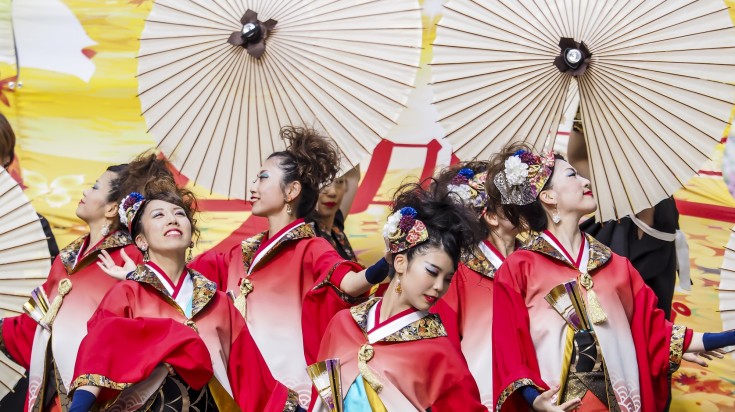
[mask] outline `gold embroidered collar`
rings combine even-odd
[[[289,242],[307,238],[311,238],[316,236],[313,227],[309,224],[302,224],[293,228],[280,238],[276,243],[259,261],[253,269],[261,266],[278,253],[283,246]],[[242,259],[246,274],[250,270],[250,266],[256,253],[267,233],[267,230],[252,237],[247,239],[242,242]]]
[[[612,256],[612,250],[588,234],[583,233],[587,240],[589,245],[589,259],[587,267],[587,273],[591,273],[592,271],[605,265]],[[551,244],[542,236],[538,235],[521,248],[540,253],[562,262],[576,270],[577,268],[570,262]]]
[[[485,276],[491,279],[494,279],[494,275],[497,270],[481,250],[477,246],[470,251],[463,254],[461,261],[467,267],[480,275]]]
[[[381,342],[404,342],[448,336],[438,314],[430,314],[421,319],[410,324],[378,341]],[[373,298],[350,309],[353,318],[367,338],[368,333],[367,328],[369,312],[372,307],[380,301],[380,298]]]
[[[187,268],[187,270],[192,279],[193,286],[192,303],[192,319],[212,300],[216,293],[217,288],[215,283],[211,281],[193,269]],[[136,270],[127,275],[127,279],[152,286],[168,300],[178,309],[181,310],[158,277],[157,277],[146,265],[142,264],[137,266]]]
[[[89,238],[89,234],[83,236],[75,240],[61,250],[59,254],[61,260],[66,270],[67,274],[71,275],[82,268],[86,266],[93,261],[101,250],[107,250],[124,247],[133,243],[130,236],[127,232],[117,231],[108,236],[92,250],[84,256],[77,262],[78,255],[83,252],[82,249],[86,240]]]

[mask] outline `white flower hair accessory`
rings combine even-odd
[[[523,184],[528,176],[528,164],[524,163],[521,159],[520,155],[509,156],[504,162],[505,168],[505,175],[507,182],[511,185],[518,185]]]
[[[525,150],[519,150],[504,161],[505,170],[496,175],[493,180],[501,195],[502,204],[527,205],[535,201],[537,197],[552,174],[555,163],[555,156],[553,151],[538,155]]]
[[[473,196],[472,189],[466,184],[457,185],[451,184],[447,188],[448,192],[456,194],[462,201],[467,202],[471,201]]]
[[[398,226],[400,221],[402,217],[401,211],[399,210],[392,214],[388,217],[383,229],[383,235],[384,239],[388,239],[398,230]]]

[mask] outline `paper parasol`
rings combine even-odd
[[[461,159],[487,158],[511,141],[526,141],[539,150],[553,147],[571,79],[577,77],[593,187],[599,206],[597,219],[607,220],[635,213],[658,203],[680,188],[702,165],[722,136],[735,101],[735,33],[727,6],[720,0],[681,1],[641,0],[624,2],[567,0],[563,1],[451,0],[447,5],[437,30],[432,67],[435,102],[445,134]]]
[[[2,317],[14,316],[23,313],[23,304],[28,301],[31,291],[45,280],[51,267],[50,255],[46,237],[37,214],[20,187],[5,169],[0,168],[0,311]],[[0,352],[0,398],[4,397],[14,386],[23,373],[23,369]]]
[[[139,96],[149,129],[159,146],[185,176],[216,192],[235,198],[246,199],[248,185],[255,177],[263,160],[271,153],[285,147],[278,134],[282,125],[313,126],[333,139],[343,153],[342,170],[347,170],[364,159],[395,124],[413,86],[419,63],[422,37],[421,7],[416,0],[156,0],[146,22],[141,41],[138,70]]]

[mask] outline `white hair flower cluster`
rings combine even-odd
[[[454,185],[456,184],[451,184],[447,186],[448,193],[455,193],[462,201],[467,202],[471,201],[473,196],[472,189],[468,184]]]
[[[388,217],[383,229],[383,235],[384,239],[388,239],[397,232],[402,216],[401,211],[399,210],[392,214]]]
[[[504,161],[505,169],[505,175],[507,182],[511,185],[519,185],[523,184],[528,176],[528,165],[521,160],[520,156],[511,156]]]

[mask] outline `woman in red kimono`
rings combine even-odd
[[[446,293],[462,253],[475,246],[474,217],[449,194],[437,198],[417,185],[408,185],[400,189],[394,201],[393,213],[389,218],[383,233],[393,260],[394,275],[383,298],[375,298],[339,313],[331,321],[321,344],[318,360],[339,358],[341,381],[346,385],[341,395],[345,412],[368,411],[486,411],[480,400],[476,384],[459,350],[450,340],[439,316],[429,313],[429,309]],[[321,398],[314,400],[312,410],[325,412],[329,410]]]
[[[325,239],[332,245],[342,258],[358,262],[357,257],[345,233],[345,222],[357,192],[360,175],[359,166],[350,170],[342,176],[335,178],[332,182],[321,189],[316,207],[310,219],[317,235]]]
[[[231,293],[251,332],[275,378],[298,393],[302,406],[308,406],[311,396],[310,381],[305,367],[315,361],[321,337],[329,321],[338,311],[352,305],[352,297],[364,294],[388,275],[388,265],[383,258],[367,273],[359,264],[342,258],[326,240],[317,236],[305,219],[314,210],[321,186],[334,179],[340,163],[338,153],[329,141],[312,130],[285,126],[280,135],[287,143],[287,149],[268,156],[251,189],[252,214],[268,218],[269,229],[244,241],[227,253],[207,252],[195,259],[189,266],[214,279],[221,290]]]
[[[500,195],[491,180],[497,171],[502,171],[504,159],[498,157],[486,162],[468,162],[442,171],[437,177],[437,190],[441,192],[451,192],[459,197],[475,218],[474,222],[479,229],[482,239],[473,250],[463,255],[457,271],[446,294],[432,310],[440,315],[450,337],[459,341],[462,352],[478,386],[483,404],[491,410],[493,405],[492,390],[492,338],[491,333],[493,314],[493,278],[507,256],[516,249],[518,230],[502,215]]]
[[[509,256],[496,275],[494,286],[494,304],[503,308],[505,316],[495,318],[493,324],[494,380],[497,411],[528,410],[529,406],[538,411],[565,411],[578,408],[582,411],[662,411],[670,388],[667,376],[678,368],[684,352],[711,350],[735,343],[735,331],[701,334],[667,321],[662,311],[656,308],[656,297],[629,262],[579,229],[580,218],[595,211],[596,205],[588,180],[582,177],[561,157],[551,152],[538,156],[528,150],[505,150],[505,169],[493,179],[503,198],[505,215],[515,224],[524,223],[536,235],[520,250]]]
[[[144,253],[144,263],[137,266],[128,258],[122,268],[109,259],[103,259],[102,268],[112,276],[127,273],[127,278],[116,285],[109,291],[88,323],[89,333],[81,343],[71,390],[75,390],[71,411],[88,411],[98,399],[102,409],[126,411],[149,410],[191,410],[210,411],[239,409],[246,412],[295,411],[297,407],[297,395],[273,379],[241,316],[225,293],[217,290],[215,284],[196,271],[186,268],[186,254],[196,230],[193,217],[195,200],[190,192],[177,188],[173,179],[163,179],[147,185],[145,197],[137,192],[131,193],[120,205],[120,219],[128,228],[137,246]]]
[[[34,319],[27,314],[1,319],[0,350],[28,370],[29,384],[26,406],[27,411],[67,411],[69,402],[67,393],[73,378],[74,365],[79,345],[87,331],[84,326],[97,307],[105,293],[119,281],[104,273],[96,263],[98,256],[106,252],[115,263],[122,263],[125,254],[135,261],[140,261],[141,257],[125,228],[118,225],[117,206],[125,191],[140,190],[149,179],[170,175],[167,164],[153,155],[140,157],[129,164],[110,166],[100,177],[91,188],[85,189],[76,211],[77,216],[87,224],[89,232],[62,249],[58,257],[54,260],[46,282],[37,291],[43,290],[51,307],[48,311],[37,309],[33,312]],[[33,308],[37,304],[33,298],[27,303]]]

